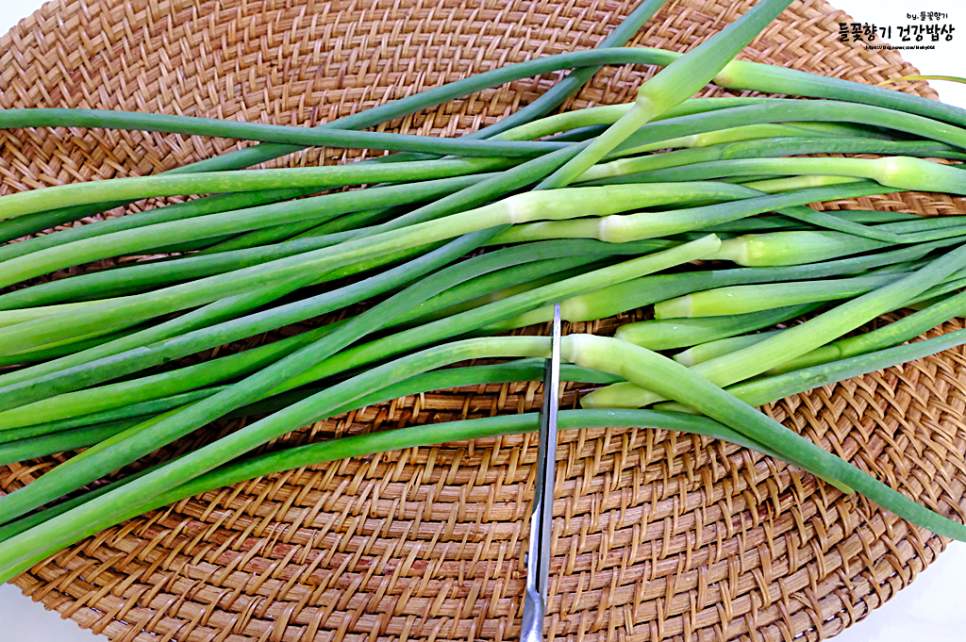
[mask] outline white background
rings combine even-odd
[[[883,607],[875,611],[863,622],[846,631],[836,639],[842,642],[909,642],[929,639],[933,642],[953,642],[966,639],[966,613],[964,581],[966,577],[966,545],[955,543],[909,587],[900,592]],[[966,76],[966,4],[961,0],[832,0],[833,5],[844,10],[857,21],[880,25],[907,24],[906,12],[935,11],[949,14],[948,21],[958,29],[951,43],[940,42],[935,51],[903,51],[902,55],[924,74]],[[15,586],[8,584],[0,587],[0,639],[22,642],[92,642],[98,639],[69,620],[63,620],[22,595]],[[0,0],[0,35],[43,4],[43,0]],[[939,92],[944,102],[966,107],[966,86],[934,81],[933,85]],[[892,42],[899,43],[894,30]]]

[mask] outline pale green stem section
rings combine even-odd
[[[675,60],[640,88],[633,107],[613,125],[576,156],[540,184],[539,189],[553,189],[567,186],[616,148],[640,127],[691,97],[723,70],[731,59],[790,4],[792,0],[761,0],[736,21],[714,36],[680,58]]]
[[[744,235],[723,241],[721,249],[715,258],[719,260],[729,260],[739,265],[756,267],[796,265],[821,261],[831,258],[870,251],[887,247],[889,243],[869,239],[865,239],[846,233],[815,231],[787,231]]]
[[[771,370],[774,374],[787,372],[864,354],[910,340],[951,319],[966,314],[966,292],[945,299],[909,316],[874,331],[836,341],[791,360]]]
[[[675,361],[685,366],[690,367],[717,357],[725,355],[756,344],[774,335],[781,330],[725,338],[697,345],[690,348],[673,356]]]
[[[756,196],[757,192],[750,190],[746,193],[749,197],[744,200],[665,211],[605,216],[598,219],[585,218],[565,221],[562,225],[555,222],[516,226],[496,238],[493,243],[508,243],[557,238],[589,238],[610,242],[620,242],[661,237],[693,231],[776,210],[827,200],[883,193],[887,189],[873,182],[856,182],[845,185],[799,190],[781,194]]]
[[[587,321],[596,320],[700,290],[731,285],[814,279],[861,273],[886,266],[920,260],[931,252],[958,243],[957,238],[906,247],[897,250],[798,266],[767,268],[742,268],[727,270],[712,270],[652,276],[612,285],[561,303],[561,310],[573,314],[564,318],[569,321]],[[506,330],[549,321],[553,319],[553,306],[546,306],[490,326],[494,330]],[[643,345],[652,349],[687,346],[747,331],[751,328],[726,335],[704,335],[693,343],[682,343],[659,347]],[[682,325],[691,323],[706,324],[703,319],[678,320]],[[923,296],[935,296],[937,292],[927,291]],[[628,324],[619,329],[632,327],[638,324]],[[940,287],[945,288],[951,286],[947,281]],[[753,329],[763,328],[777,321]],[[663,322],[646,321],[642,324]]]
[[[560,219],[577,216],[602,216],[638,207],[650,207],[691,200],[702,195],[711,199],[727,199],[739,197],[747,192],[743,188],[722,183],[662,185],[658,184],[576,188],[521,193],[489,205],[439,219],[370,236],[364,236],[330,247],[142,294],[96,302],[85,308],[83,315],[59,315],[0,329],[0,351],[14,353],[59,345],[64,342],[119,330],[161,315],[202,305],[271,279],[286,279],[327,272],[361,260],[442,241],[487,228],[545,218]]]
[[[825,313],[747,348],[697,365],[691,369],[695,374],[719,386],[726,386],[762,373],[809,352],[853,330],[937,285],[966,266],[966,246],[962,246],[936,260],[914,273],[839,306]],[[665,400],[660,394],[636,387],[632,384],[616,384],[593,392],[583,398],[581,403],[588,407],[640,407]]]
[[[688,180],[713,180],[727,177],[754,176],[762,174],[782,174],[790,176],[836,176],[874,180],[885,186],[901,190],[933,191],[960,194],[966,193],[966,181],[961,168],[954,166],[944,165],[924,159],[902,156],[890,156],[876,159],[842,158],[771,158],[761,159],[749,158],[707,162],[690,165],[684,169],[662,170],[655,172],[655,181],[661,181],[663,174],[687,175]]]
[[[846,279],[732,286],[696,292],[659,303],[654,306],[654,319],[661,320],[694,317],[712,317],[745,314],[787,306],[829,301],[854,297],[891,283],[904,275],[888,273],[883,275],[876,274]]]
[[[829,175],[815,175],[811,176],[798,176],[750,181],[742,185],[769,194],[775,194],[789,191],[852,183],[860,181],[861,179],[843,176]]]
[[[687,405],[769,447],[781,450],[788,461],[842,482],[900,516],[942,535],[966,541],[966,527],[927,509],[778,423],[715,385],[695,372],[701,365],[689,369],[661,355],[619,340],[591,335],[570,335],[562,343],[561,357],[577,365],[622,376],[635,384],[655,390],[659,395]]]
[[[825,135],[830,137],[834,135],[794,125],[764,123],[766,124],[744,125],[679,137],[622,150],[618,153],[622,157],[668,149],[697,149],[722,144],[777,137],[813,137]],[[596,165],[587,170],[580,178],[581,181],[593,180],[639,172],[648,170],[640,169],[632,170],[640,159],[621,159]]]
[[[719,317],[708,317],[689,319],[649,320],[621,325],[614,336],[620,339],[651,350],[666,350],[698,345],[769,327],[805,314],[817,308],[818,304],[792,306],[748,314]]]
[[[614,124],[632,108],[634,102],[615,105],[604,105],[569,111],[546,117],[523,124],[491,137],[491,140],[522,141],[537,139],[559,133],[587,127]],[[669,110],[654,120],[662,120],[715,110],[775,101],[779,99],[756,97],[712,97],[710,98],[692,98]],[[810,124],[806,127],[790,127],[775,131],[782,131],[784,135],[802,135],[806,132],[813,136],[819,133],[813,129],[814,125]]]

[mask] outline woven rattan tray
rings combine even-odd
[[[508,437],[410,450],[294,471],[202,495],[112,528],[36,566],[14,581],[32,599],[115,641],[501,640],[517,636],[524,592],[523,560],[536,442],[528,437]],[[814,640],[836,634],[882,604],[937,558],[947,542],[766,457],[719,442],[653,430],[602,429],[563,433],[558,455],[549,628],[553,638],[580,640]],[[136,110],[309,125],[503,64],[593,46],[633,7],[629,1],[413,0],[61,0],[50,3],[0,39],[0,107],[62,106]],[[766,412],[942,514],[964,518],[964,354],[958,350],[783,400]],[[106,131],[36,130],[0,133],[0,193],[81,180],[156,172],[234,148],[233,141]],[[837,42],[838,22],[849,19],[822,1],[795,2],[742,56],[870,83],[916,72],[895,54]],[[363,431],[534,408],[541,402],[537,383],[444,391],[396,401],[318,424],[287,438],[292,443]],[[393,124],[395,130],[453,136],[505,115],[551,86],[557,76],[515,83]],[[634,42],[684,51],[731,21],[752,3],[748,0],[672,0]],[[901,210],[927,214],[966,213],[966,202],[946,197],[907,193],[847,201],[832,206]],[[653,69],[611,68],[599,74],[573,104],[625,102]],[[52,457],[0,469],[0,487],[8,491],[27,483],[61,459]],[[344,161],[341,151],[315,149],[284,160],[289,165]],[[238,425],[225,424],[156,455],[165,457]],[[627,316],[573,329],[611,332]],[[929,87],[905,83],[897,87],[935,98]]]

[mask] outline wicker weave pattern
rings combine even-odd
[[[15,581],[31,597],[115,641],[511,640],[518,634],[535,438],[507,437],[359,458],[282,474],[199,496],[110,529],[31,569]],[[556,640],[818,640],[856,622],[907,584],[944,549],[945,541],[770,459],[720,442],[652,430],[604,429],[563,434],[557,476],[549,632]],[[584,0],[563,2],[347,1],[64,0],[47,5],[0,41],[0,107],[61,106],[143,110],[309,125],[502,64],[592,46],[631,8],[631,3]],[[966,383],[964,352],[957,351],[790,398],[765,409],[789,426],[944,514],[963,519]],[[0,194],[71,181],[150,173],[230,150],[235,142],[153,134],[55,130],[0,132]],[[916,72],[892,52],[870,51],[837,42],[837,22],[848,18],[819,1],[798,2],[744,53],[746,57],[871,83]],[[289,444],[417,423],[537,408],[541,390],[536,383],[445,391],[396,401],[313,426],[284,439]],[[514,83],[390,125],[400,131],[455,135],[507,114],[548,88],[557,77]],[[686,50],[741,14],[751,2],[687,0],[669,3],[638,37],[637,44]],[[655,70],[619,68],[605,71],[573,102],[577,106],[624,101]],[[870,207],[934,214],[966,212],[963,201],[921,193],[847,200],[831,207]],[[62,459],[54,457],[0,469],[0,489],[19,488]],[[312,150],[279,161],[290,166],[347,160],[343,152]],[[637,313],[568,330],[610,332]],[[165,449],[160,458],[213,438],[213,430]],[[934,97],[928,86],[906,84],[903,89]],[[165,198],[131,206],[131,210],[158,206]],[[575,404],[576,390],[569,389],[564,406]]]

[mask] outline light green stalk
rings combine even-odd
[[[726,386],[760,374],[819,347],[857,328],[943,281],[966,266],[966,246],[962,246],[912,274],[850,301],[766,340],[744,349],[697,365],[692,369],[695,374],[719,386]],[[665,399],[659,393],[637,388],[632,384],[617,384],[592,392],[581,401],[587,407],[642,407]]]
[[[213,276],[147,293],[98,302],[85,308],[84,314],[54,316],[30,323],[0,329],[0,353],[14,353],[57,345],[66,341],[116,331],[161,315],[206,304],[242,289],[274,279],[286,279],[313,274],[319,275],[361,260],[442,241],[487,228],[545,218],[563,218],[575,216],[603,216],[635,207],[647,207],[701,198],[732,198],[744,193],[742,187],[717,183],[713,184],[670,185],[667,189],[658,185],[635,185],[525,192],[492,204],[436,220],[349,241],[333,246],[227,273]]]
[[[756,344],[772,336],[781,330],[743,335],[725,338],[696,345],[673,356],[675,361],[687,367],[691,367],[698,364],[736,351]]]
[[[838,176],[874,180],[883,185],[902,190],[936,191],[957,194],[966,194],[966,181],[960,168],[917,158],[902,156],[890,156],[876,159],[842,158],[756,158],[734,159],[698,163],[680,167],[656,170],[634,177],[639,183],[648,180],[662,182],[692,180],[714,180],[728,177],[751,176],[768,173],[802,176]]]
[[[625,141],[627,137],[639,128],[692,96],[721,72],[732,58],[790,4],[790,0],[762,0],[725,29],[675,61],[641,86],[633,107],[616,123],[598,137],[576,157],[540,184],[543,189],[565,187]]]
[[[596,320],[700,290],[742,284],[805,280],[860,273],[864,271],[921,259],[935,250],[959,243],[956,239],[947,239],[886,252],[795,266],[762,268],[743,268],[723,270],[708,270],[651,276],[611,285],[562,303],[560,307],[571,315],[564,318],[570,321],[587,321]],[[506,330],[549,321],[553,316],[553,306],[540,308],[494,325],[492,330]]]
[[[645,386],[661,395],[691,407],[765,445],[783,452],[784,456],[826,476],[840,481],[902,517],[943,535],[966,541],[966,527],[925,508],[790,430],[731,395],[696,373],[698,366],[689,369],[661,355],[619,340],[590,335],[570,335],[562,343],[561,355],[565,359],[580,366],[620,375],[637,385]]]
[[[771,370],[772,373],[783,373],[851,357],[888,347],[910,340],[949,320],[966,313],[966,293],[961,293],[931,305],[920,311],[876,330],[836,341],[791,360]]]
[[[863,294],[901,278],[903,274],[888,273],[861,276],[853,278],[734,286],[696,292],[659,303],[654,306],[654,315],[657,320],[694,317],[714,317],[752,313],[770,309],[850,298]]]
[[[614,336],[620,339],[651,350],[666,350],[702,344],[769,327],[803,315],[817,308],[819,304],[812,304],[779,308],[752,313],[722,317],[708,317],[688,319],[658,320],[651,320],[621,325]]]
[[[129,200],[163,196],[252,191],[301,187],[310,187],[320,191],[334,187],[393,181],[416,181],[451,177],[505,168],[515,163],[501,158],[482,158],[376,164],[360,163],[315,167],[245,170],[188,174],[165,174],[73,183],[15,193],[0,198],[0,218],[11,218],[68,205],[85,205],[111,199]]]

